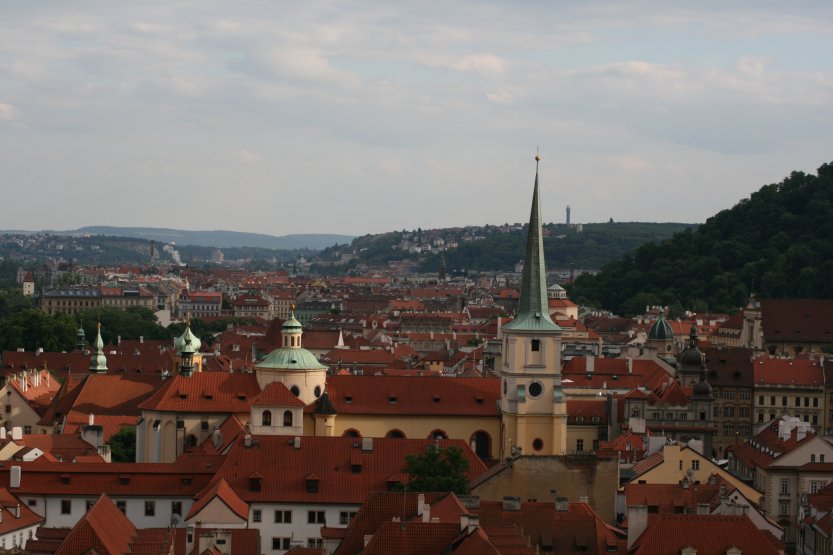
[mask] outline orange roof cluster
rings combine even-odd
[[[301,436],[298,442],[292,436],[253,436],[252,447],[246,447],[244,442],[236,443],[214,479],[224,478],[241,499],[249,503],[279,499],[284,502],[360,504],[371,491],[387,491],[391,483],[408,481],[402,470],[406,456],[418,454],[437,444],[442,448],[453,446],[461,448],[469,464],[468,476],[473,477],[485,471],[485,465],[471,450],[466,441],[448,440],[365,438]]]
[[[747,516],[711,515],[661,514],[650,520],[646,529],[634,544],[629,552],[635,555],[666,555],[672,553],[679,553],[687,546],[695,548],[698,555],[724,555],[730,547],[738,547],[742,553],[753,553],[757,555],[777,555],[781,552],[773,538],[757,528]]]

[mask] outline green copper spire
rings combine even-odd
[[[91,357],[90,372],[95,373],[103,374],[107,372],[107,360],[103,350],[104,348],[104,343],[100,332],[101,326],[100,321],[97,325],[97,336],[94,345],[96,352]]]
[[[506,325],[505,329],[524,331],[557,331],[562,329],[553,322],[549,315],[542,227],[540,212],[538,175],[538,163],[541,157],[536,153],[536,174],[526,247],[526,251],[522,276],[522,286],[517,315],[514,320]]]

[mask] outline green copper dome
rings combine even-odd
[[[300,348],[284,347],[272,351],[263,361],[256,365],[257,368],[270,369],[303,370],[319,370],[326,369],[310,351]]]
[[[648,340],[673,340],[674,336],[672,328],[663,315],[660,315],[651,327],[648,333]]]
[[[184,332],[180,337],[176,339],[174,344],[175,352],[179,354],[186,353],[191,353],[191,354],[199,352],[201,345],[201,341],[190,331],[190,322],[186,324],[186,328]]]
[[[311,352],[301,347],[302,324],[295,318],[294,310],[282,326],[283,342],[284,346],[271,352],[262,362],[256,365],[257,368],[266,369],[301,370],[319,370],[326,369]]]

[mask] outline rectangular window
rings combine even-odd
[[[723,412],[724,417],[734,417],[734,407],[730,406],[725,406]]]
[[[818,481],[814,480],[810,482],[810,493],[812,494],[816,494],[819,490],[823,488],[827,485],[827,481]]]
[[[795,400],[795,405],[796,407],[800,407],[801,405],[801,399],[800,397],[796,397]]]
[[[775,401],[775,396],[771,396],[770,399],[770,405],[774,406],[776,404]]]
[[[325,524],[325,511],[308,511],[308,524]]]
[[[782,403],[781,401],[782,406],[787,406],[787,398],[786,396],[782,396]]]
[[[252,521],[255,522],[261,522],[262,520],[262,511],[259,509],[254,509],[252,513]]]
[[[122,500],[116,501],[116,503],[117,508],[124,514],[125,512],[126,514],[126,501]]]
[[[86,500],[86,511],[89,511],[95,503],[95,500]]]
[[[813,406],[814,408],[818,408],[819,404],[819,400],[818,397],[814,397],[813,400]]]
[[[178,515],[183,516],[182,509],[182,502],[180,501],[172,501],[171,506],[171,514],[174,515]]]
[[[145,516],[155,516],[155,501],[145,501],[145,513],[144,511]]]
[[[323,548],[323,539],[319,538],[308,538],[307,547],[310,548]]]
[[[750,407],[744,406],[740,407],[739,408],[739,416],[742,417],[749,417],[750,415]]]
[[[699,466],[700,461],[695,459],[691,461],[691,466],[692,470],[699,470],[700,466],[700,464]]]
[[[580,438],[576,440],[576,451],[579,452],[583,452],[584,450],[584,443],[582,438]]]
[[[816,462],[816,455],[814,454],[810,454],[810,462],[812,463]]]
[[[759,395],[758,402],[759,405],[763,405],[764,403],[764,397],[763,395]]]
[[[779,504],[779,515],[782,516],[788,516],[789,512],[789,504],[785,502],[783,502]]]
[[[809,397],[805,397],[804,400],[804,407],[806,408],[810,406],[810,399]]]
[[[206,431],[209,429],[209,422],[206,420],[202,420],[201,423],[201,430]]]
[[[31,426],[27,425],[26,424],[23,428],[23,433],[27,435],[30,435],[32,432]]]
[[[71,514],[71,500],[66,499],[62,499],[64,500],[61,500],[61,514]]]
[[[290,538],[272,537],[272,550],[290,550]]]
[[[727,437],[732,437],[734,434],[734,427],[731,425],[724,425],[723,430],[723,435]]]
[[[274,515],[275,523],[292,523],[292,512],[289,510],[275,510]]]
[[[783,494],[789,494],[789,480],[787,479],[781,479],[780,484],[780,493]]]
[[[820,454],[819,458],[819,462],[824,463],[825,461],[825,454]]]
[[[680,412],[678,415],[678,419],[681,420],[687,420],[688,414],[689,413],[684,412]]]

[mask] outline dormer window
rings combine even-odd
[[[319,489],[319,483],[320,479],[316,474],[312,474],[307,476],[305,481],[306,483],[306,493],[318,493]]]
[[[249,491],[256,492],[260,492],[262,489],[262,476],[259,474],[254,474],[249,477]]]

